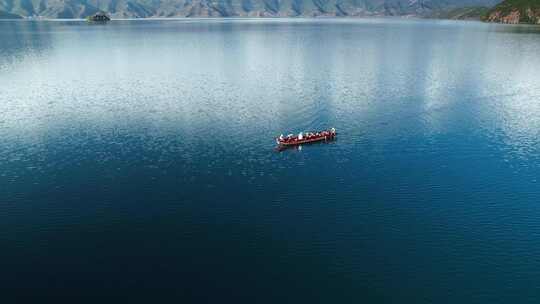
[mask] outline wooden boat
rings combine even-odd
[[[277,139],[276,137],[276,142],[279,147],[287,147],[323,141],[332,140],[337,136],[337,131],[333,128],[317,132],[302,132],[297,135],[290,134],[286,136],[280,135]]]

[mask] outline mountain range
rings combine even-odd
[[[114,18],[182,17],[306,17],[329,16],[398,16],[439,17],[454,11],[467,13],[462,8],[482,8],[494,6],[500,0],[0,0],[0,18],[34,17],[39,18],[84,18],[99,11],[107,12]]]

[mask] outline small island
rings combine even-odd
[[[93,22],[106,22],[111,20],[111,18],[104,12],[98,12],[93,15],[87,17],[87,20]]]

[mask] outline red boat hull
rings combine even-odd
[[[301,140],[296,136],[281,138],[277,138],[276,141],[280,147],[285,147],[296,146],[298,145],[311,143],[330,140],[334,140],[337,134],[334,130],[327,130],[322,132],[312,133],[307,133]]]

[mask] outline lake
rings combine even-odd
[[[94,25],[81,21],[0,21],[0,280],[3,298],[72,300],[139,302],[269,303],[539,303],[540,270],[540,27],[499,25],[470,22],[377,18],[365,19],[209,19],[117,21]],[[276,135],[335,127],[339,133],[337,141],[275,152]]]

